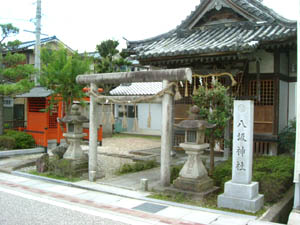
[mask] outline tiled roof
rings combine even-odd
[[[152,95],[156,94],[160,91],[162,90],[162,82],[146,82],[144,83],[137,83],[125,84],[121,85],[110,91],[111,96],[112,95],[119,96],[133,96],[148,95]]]
[[[288,28],[280,25],[260,24],[250,24],[247,22],[242,25],[242,23],[234,24],[228,27],[226,26],[220,26],[208,27],[202,30],[194,30],[185,34],[181,37],[175,32],[168,36],[155,41],[136,44],[131,45],[133,51],[138,53],[139,58],[146,58],[166,56],[201,54],[216,52],[245,51],[255,48],[264,41],[279,40],[286,38],[292,37],[296,35],[296,28]]]
[[[270,41],[281,41],[292,37],[295,38],[297,26],[295,21],[288,20],[282,17],[256,0],[202,0],[199,6],[175,29],[161,35],[146,40],[128,42],[127,47],[129,52],[137,53],[138,59],[192,55],[195,54],[199,55],[210,53],[245,51],[250,51],[255,48]],[[217,10],[218,4],[227,9],[231,10],[244,19],[239,21],[220,21],[217,23],[210,23],[197,24],[205,15],[215,9]]]
[[[38,97],[47,97],[51,95],[52,93],[52,91],[44,88],[45,87],[36,87],[32,88],[28,93],[26,93],[19,95],[15,96],[21,98]]]
[[[18,46],[18,49],[26,49],[32,47],[34,47],[36,42],[35,40],[31,41],[23,42]],[[56,40],[58,41],[57,37],[55,36],[51,36],[53,37],[49,37],[40,39],[41,44],[42,44],[52,41]]]
[[[251,22],[264,21],[270,23],[274,23],[274,22],[286,25],[290,25],[296,21],[289,20],[283,17],[278,14],[273,10],[264,5],[258,0],[202,0],[200,4],[191,13],[176,29],[187,29],[195,19],[197,17],[204,11],[213,7],[220,5],[232,8],[232,9],[246,18]]]
[[[41,45],[46,44],[50,42],[57,42],[61,44],[70,51],[72,52],[75,51],[61,41],[55,36],[52,36],[50,37],[40,39],[40,41]],[[30,49],[34,49],[36,41],[37,40],[34,40],[32,41],[23,42],[14,50],[19,51]]]

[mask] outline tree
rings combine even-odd
[[[97,50],[100,55],[100,59],[96,62],[96,72],[101,73],[105,73],[118,72],[126,70],[127,66],[131,65],[131,63],[130,62],[126,60],[126,55],[127,56],[125,52],[121,52],[116,48],[119,46],[119,42],[114,40],[105,40],[107,41],[103,41],[98,45],[96,47]],[[104,89],[104,93],[107,94],[114,87],[111,85],[103,85],[102,88]]]
[[[33,66],[28,64],[24,64],[26,58],[24,54],[15,53],[15,50],[21,42],[17,40],[10,42],[5,43],[5,40],[9,37],[17,34],[19,30],[11,24],[0,24],[1,39],[0,42],[0,135],[4,134],[3,133],[3,124],[4,120],[3,116],[3,100],[4,96],[12,96],[26,92],[33,86],[33,82],[30,81],[30,75],[34,74],[35,70]]]
[[[84,74],[90,71],[91,60],[83,55],[83,57],[76,52],[73,54],[69,53],[67,49],[61,48],[58,50],[54,50],[43,48],[41,52],[42,69],[41,70],[41,79],[40,81],[41,85],[53,91],[52,96],[52,100],[59,96],[62,100],[66,108],[66,113],[69,114],[71,109],[71,106],[75,98],[76,99],[81,99],[84,95],[82,90],[83,86],[76,83],[76,76],[80,74]]]
[[[211,89],[206,86],[200,86],[193,97],[194,102],[200,109],[199,113],[202,119],[208,121],[209,123],[216,124],[214,128],[206,130],[206,136],[209,137],[210,151],[210,167],[209,174],[212,175],[214,168],[214,150],[216,141],[221,139],[224,135],[224,130],[226,126],[228,120],[232,119],[232,111],[233,99],[229,96],[228,92],[228,88],[224,87],[221,83],[213,79]]]

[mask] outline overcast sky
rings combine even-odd
[[[181,23],[200,2],[200,0],[95,0],[42,0],[42,33],[46,34],[50,36],[55,35],[71,48],[80,52],[87,51],[95,51],[96,45],[105,40],[110,39],[114,39],[119,41],[124,48],[126,42],[121,38],[124,37],[129,40],[138,40],[152,37],[168,31],[174,28]],[[34,0],[3,0],[0,9],[0,23],[12,23],[19,28],[21,32],[17,37],[20,41],[35,40],[34,34],[24,32],[23,30],[28,30],[35,31],[34,23],[29,21],[35,17],[36,5]],[[277,0],[264,0],[263,3],[277,12],[286,18],[296,20],[299,15],[298,11],[299,0],[287,0],[283,1]]]

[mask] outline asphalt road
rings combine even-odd
[[[26,193],[14,191],[0,186],[0,225],[72,225],[87,225],[91,224],[108,225],[124,225],[129,223],[118,222],[120,221],[124,221],[123,218],[118,215],[109,214],[100,210],[91,209],[78,204],[77,205],[45,198],[38,196]]]

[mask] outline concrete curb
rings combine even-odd
[[[23,172],[17,171],[12,171],[11,174],[23,177],[25,177],[33,179],[45,181],[53,183],[58,183],[65,186],[72,186],[73,184],[71,182],[60,180],[55,179],[41,176],[31,174]]]
[[[40,148],[25,149],[17,150],[1,151],[0,152],[0,158],[8,157],[12,156],[21,155],[34,154],[41,153],[45,153],[45,150],[46,149],[38,147]]]
[[[54,179],[35,175],[22,172],[18,171],[12,171],[11,174],[24,177],[33,178],[31,179],[41,180],[66,186],[78,188],[86,190],[104,193],[118,196],[123,197],[150,202],[171,206],[189,209],[200,211],[203,211],[213,213],[230,216],[234,216],[246,218],[254,220],[258,218],[254,216],[228,212],[223,211],[205,208],[194,206],[173,202],[160,200],[146,197],[142,197],[136,196],[126,195],[119,193],[112,192],[95,188],[76,184],[71,182]],[[148,193],[149,195],[152,193]]]

